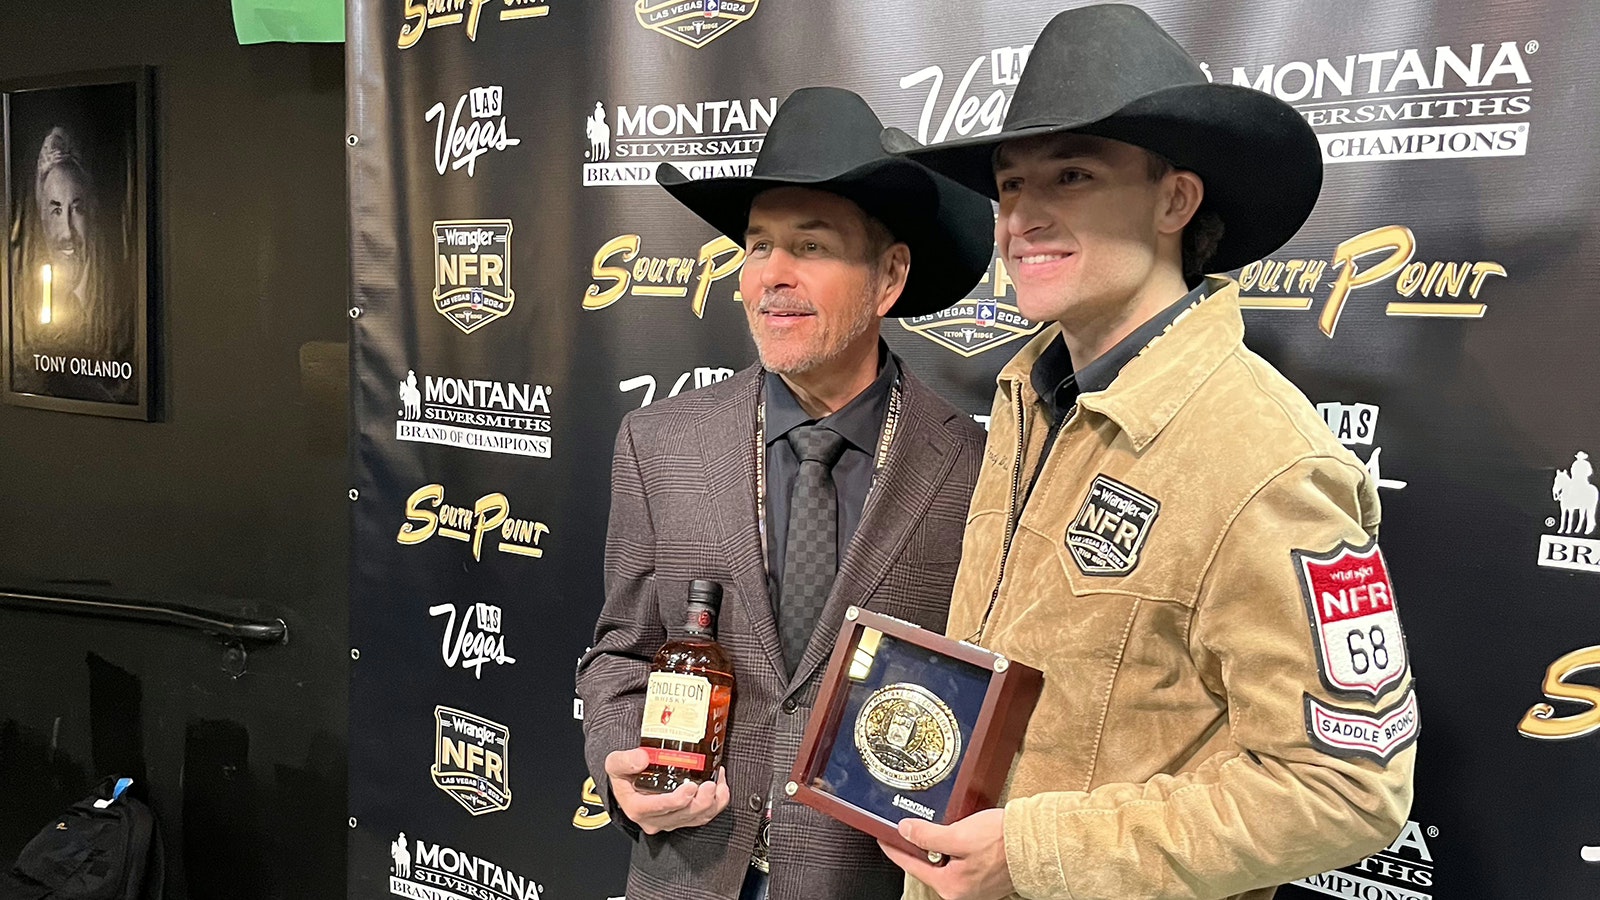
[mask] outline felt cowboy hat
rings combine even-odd
[[[1124,4],[1102,4],[1063,11],[1050,20],[1035,42],[999,132],[925,147],[898,129],[885,130],[884,146],[995,199],[997,193],[993,170],[993,153],[1000,144],[1017,139],[1072,132],[1109,138],[1145,148],[1200,176],[1205,186],[1201,211],[1214,211],[1223,222],[1224,233],[1207,270],[1220,272],[1235,269],[1266,256],[1285,244],[1308,218],[1320,191],[1323,173],[1320,145],[1312,129],[1292,107],[1271,95],[1247,87],[1212,83],[1197,62],[1144,11]]]
[[[863,99],[850,91],[827,86],[797,89],[777,110],[750,176],[692,180],[668,163],[657,167],[657,181],[679,201],[726,236],[743,243],[753,199],[764,190],[787,186],[813,188],[843,196],[883,223],[896,238],[910,248],[910,269],[905,287],[888,314],[891,318],[924,315],[948,308],[964,298],[985,273],[993,255],[993,213],[989,200],[911,161],[887,153],[880,141],[883,124]]]

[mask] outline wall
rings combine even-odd
[[[158,422],[138,423],[0,406],[0,589],[54,590],[166,601],[287,620],[290,644],[251,650],[246,674],[236,680],[223,670],[223,646],[198,632],[0,609],[0,866],[52,815],[89,791],[101,773],[132,773],[146,784],[167,834],[173,868],[169,898],[335,897],[341,893],[344,865],[347,553],[345,447],[347,253],[343,157],[344,75],[342,45],[237,45],[227,3],[192,0],[0,4],[0,80],[136,64],[155,66],[156,246],[161,269],[154,290]]]

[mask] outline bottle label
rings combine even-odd
[[[702,770],[706,767],[706,758],[704,754],[682,751],[645,747],[651,765]]]
[[[705,737],[707,721],[711,706],[712,688],[708,679],[702,676],[657,672],[650,674],[641,733],[641,737],[664,741],[699,742]]]

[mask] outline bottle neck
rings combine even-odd
[[[708,605],[692,602],[688,606],[688,613],[686,618],[685,629],[689,635],[709,639],[715,639],[717,619],[717,613]]]

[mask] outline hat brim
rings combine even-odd
[[[884,224],[912,253],[906,285],[887,316],[904,318],[925,315],[944,310],[964,299],[986,272],[993,257],[993,212],[986,198],[900,157],[878,159],[833,176],[749,176],[691,179],[669,163],[658,166],[657,181],[677,200],[725,236],[743,244],[752,203],[759,194],[779,187],[805,187],[841,195]]]
[[[1208,270],[1220,272],[1236,269],[1273,253],[1289,241],[1309,217],[1320,193],[1323,176],[1322,150],[1313,130],[1292,107],[1269,94],[1242,86],[1206,83],[1171,86],[1140,97],[1110,116],[1092,122],[1027,121],[1015,123],[997,133],[908,150],[904,133],[889,128],[883,145],[993,199],[998,197],[993,168],[993,151],[1002,144],[1030,137],[1069,133],[1083,133],[1117,140],[1149,150],[1200,176],[1206,190],[1201,209],[1217,213],[1225,230]]]

